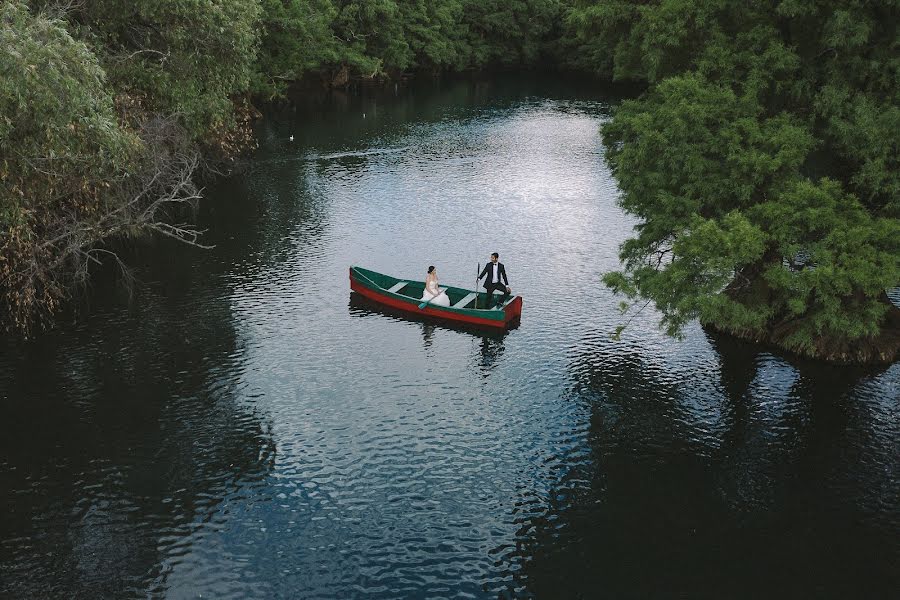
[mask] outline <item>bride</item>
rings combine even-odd
[[[450,300],[445,291],[440,289],[438,285],[438,280],[436,270],[434,266],[429,266],[421,301],[429,301],[429,304],[441,306],[450,306]]]

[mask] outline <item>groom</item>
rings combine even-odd
[[[487,308],[491,308],[493,304],[494,294],[494,290],[500,290],[504,292],[499,301],[498,306],[502,306],[508,297],[511,291],[509,286],[506,272],[503,264],[498,262],[499,254],[495,252],[491,254],[491,262],[487,263],[482,271],[478,276],[478,280],[486,276],[483,286],[486,289],[488,297],[487,302]]]

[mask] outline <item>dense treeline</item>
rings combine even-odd
[[[226,160],[253,143],[249,127],[253,99],[272,99],[302,77],[339,87],[359,78],[392,78],[403,74],[548,64],[646,84],[642,97],[624,103],[604,130],[607,159],[622,188],[622,206],[642,220],[635,237],[622,246],[623,272],[607,275],[607,284],[635,300],[656,304],[673,334],[692,318],[739,335],[774,342],[799,352],[843,360],[892,359],[900,345],[900,319],[883,291],[900,283],[900,136],[898,4],[890,1],[837,0],[746,2],[723,0],[250,0],[85,0],[75,3],[18,0],[0,7],[0,291],[10,326],[25,332],[52,315],[69,291],[106,252],[105,240],[153,231],[196,242],[196,233],[187,225],[173,225],[178,205],[195,200],[196,169],[211,159]]]
[[[317,72],[327,77],[331,83],[344,84],[348,77],[394,76],[406,72],[426,72],[456,71],[493,66],[524,66],[536,63],[549,40],[551,28],[559,21],[560,6],[556,0],[296,0],[263,0],[262,36],[253,92],[264,96],[278,94],[287,83],[308,72]]]

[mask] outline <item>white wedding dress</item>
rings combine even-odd
[[[426,280],[426,285],[422,296],[421,301],[429,301],[429,304],[448,307],[450,306],[450,300],[445,291],[440,290],[435,279]]]

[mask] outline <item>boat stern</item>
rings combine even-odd
[[[503,308],[505,315],[504,319],[507,324],[521,318],[522,306],[523,302],[521,296],[516,296],[512,301]]]

